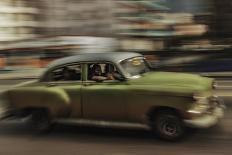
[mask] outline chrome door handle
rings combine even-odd
[[[86,86],[90,86],[92,84],[88,83],[85,83],[82,85]]]

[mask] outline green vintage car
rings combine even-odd
[[[51,63],[39,80],[26,82],[18,85],[12,89],[8,90],[1,94],[0,103],[1,107],[0,109],[2,118],[11,116],[18,117],[25,117],[30,116],[30,120],[35,128],[42,130],[48,129],[51,123],[58,121],[85,122],[98,124],[111,125],[128,125],[143,126],[153,131],[160,137],[167,140],[174,140],[178,139],[184,135],[186,127],[206,128],[216,124],[223,115],[224,111],[222,102],[215,96],[211,93],[214,87],[213,79],[202,77],[198,75],[169,72],[152,72],[148,64],[143,56],[137,53],[113,52],[115,53],[86,53],[60,59]]]

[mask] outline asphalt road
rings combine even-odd
[[[0,123],[0,155],[76,155],[148,155],[152,154],[163,155],[169,154],[176,155],[228,155],[232,155],[232,108],[227,108],[226,111],[225,116],[219,124],[209,129],[199,130],[190,130],[186,138],[185,137],[182,141],[173,143],[163,142],[152,136],[150,132],[140,129],[122,129],[104,128],[89,126],[66,125],[62,124],[56,125],[50,133],[44,134],[36,134],[32,132],[25,122],[13,121],[5,121]],[[232,104],[232,98],[230,98],[230,89],[216,92],[227,97],[227,105],[230,105],[230,101]],[[10,85],[18,82],[0,82],[0,88],[1,90],[9,88]]]

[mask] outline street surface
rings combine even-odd
[[[207,155],[232,155],[232,98],[230,94],[230,89],[225,88],[225,89],[215,92],[220,96],[224,97],[228,108],[226,110],[225,118],[223,118],[219,124],[209,129],[199,130],[191,130],[185,139],[179,142],[171,143],[161,141],[152,136],[150,132],[140,129],[123,129],[103,128],[91,126],[87,126],[60,124],[56,125],[50,133],[44,134],[36,134],[32,132],[25,122],[13,121],[4,121],[0,123],[0,155],[69,155],[75,155],[73,154],[82,155],[148,155],[152,154],[161,155]],[[5,80],[0,82],[0,91],[2,91],[23,80]],[[226,88],[230,85],[226,84]]]

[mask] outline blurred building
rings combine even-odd
[[[43,23],[43,26],[40,32],[41,34],[53,36],[66,35],[74,35],[97,36],[112,36],[112,23],[113,19],[112,12],[112,0],[37,0],[37,7],[41,10],[40,19]]]
[[[232,1],[230,0],[212,0],[214,4],[213,10],[214,14],[214,15],[212,19],[212,29],[214,36],[219,38],[222,39],[224,40],[222,41],[227,41],[224,39],[232,38],[232,28],[231,30],[232,24]]]
[[[76,35],[105,36],[112,36],[112,20],[113,22],[112,13],[112,0],[38,0],[34,1],[24,0],[1,0],[0,3],[1,8],[0,13],[1,22],[0,27],[0,41],[13,41],[22,40],[46,36]]]
[[[197,49],[208,48],[212,45],[210,40],[207,36],[210,32],[209,24],[210,24],[212,13],[212,5],[210,0],[137,0],[121,0],[115,2],[116,10],[115,8],[116,31],[115,31],[118,36],[121,50],[126,51],[133,51],[142,53],[151,61],[155,63],[161,59],[176,55],[182,51],[187,54],[193,49]]]
[[[230,6],[231,4],[229,0],[179,0],[38,0],[34,1],[22,0],[1,0],[0,5],[2,9],[0,11],[2,23],[0,25],[0,45],[4,46],[1,42],[22,40],[43,37],[76,35],[110,37],[124,38],[133,37],[135,41],[139,38],[138,44],[134,44],[138,50],[145,48],[143,43],[147,45],[147,49],[152,51],[174,46],[182,43],[178,40],[182,38],[186,42],[190,37],[194,39],[211,34],[225,36],[231,35],[230,22]],[[121,44],[124,46],[132,42],[127,40]],[[149,44],[155,40],[155,45]],[[145,38],[145,42],[143,42],[141,38]]]
[[[42,57],[54,57],[68,54],[77,51],[94,52],[95,45],[98,44],[104,48],[97,47],[99,51],[113,50],[117,49],[121,51],[135,51],[147,55],[147,57],[156,61],[160,57],[167,57],[178,54],[190,54],[192,51],[202,53],[202,51],[208,51],[231,46],[232,31],[231,30],[231,4],[230,0],[133,0],[35,0],[0,0],[0,17],[1,21],[0,26],[0,68],[10,64],[15,64],[16,60],[21,60],[22,57],[29,59],[33,57],[36,61]],[[83,44],[78,41],[79,36],[89,36],[88,40],[93,40],[95,44]],[[115,48],[106,47],[103,42],[109,40],[105,44],[112,44]],[[115,43],[115,38],[119,43]]]
[[[0,68],[7,66],[18,66],[22,65],[25,66],[33,64],[32,66],[41,66],[39,61],[45,57],[49,59],[53,57],[53,59],[59,57],[67,55],[76,51],[96,52],[97,51],[113,50],[111,46],[112,38],[95,38],[97,37],[113,37],[113,27],[112,0],[38,0],[34,1],[24,0],[1,0],[0,5],[2,9],[0,10],[2,21],[0,25],[0,33],[2,34],[0,37]],[[93,36],[91,37],[85,38],[81,42],[78,36]],[[103,45],[103,40],[109,45]],[[70,37],[68,36],[76,36],[78,37]],[[83,41],[87,41],[84,44]],[[95,51],[92,48],[96,48]],[[32,64],[31,60],[34,60]]]
[[[33,38],[38,37],[37,29],[38,29],[40,25],[39,21],[37,21],[36,17],[40,12],[30,1],[26,0],[1,0],[0,3],[0,8],[1,6],[0,13],[0,21],[1,19],[0,28],[0,40],[1,46],[5,42],[12,41],[16,41],[25,39],[29,39]]]

